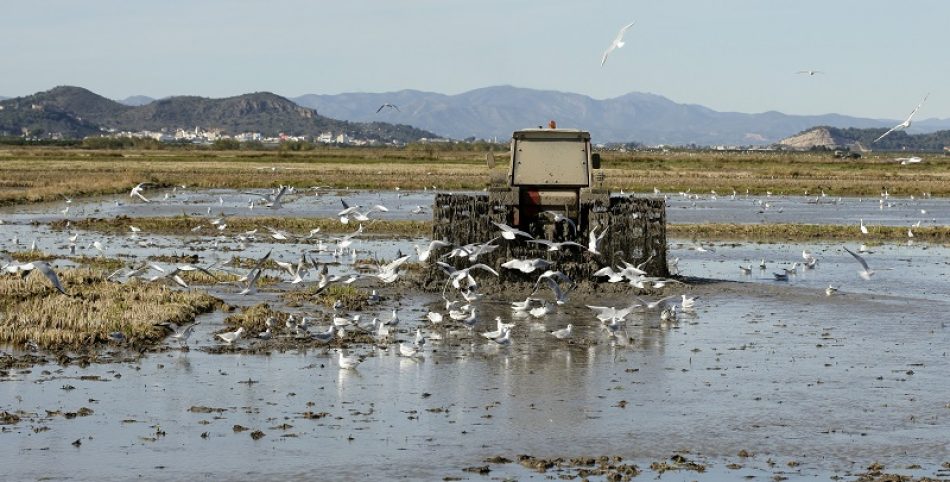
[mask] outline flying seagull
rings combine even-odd
[[[141,193],[148,184],[144,182],[137,185],[137,186],[133,187],[129,195],[131,198],[136,196],[140,198],[144,202],[148,203],[151,201]]]
[[[64,289],[58,277],[48,263],[44,261],[34,261],[32,262],[17,266],[16,268],[28,274],[34,270],[36,270],[45,276],[50,282],[56,290],[65,295],[70,296]]]
[[[906,129],[910,127],[912,122],[912,118],[913,118],[929,96],[929,92],[923,99],[909,115],[903,122],[897,125],[889,130],[873,141],[874,142],[880,141],[884,137],[897,130],[901,130]]]
[[[867,263],[864,258],[848,249],[847,247],[843,247],[845,251],[851,255],[860,263],[864,270],[859,271],[859,275],[865,280],[869,280],[874,273],[874,271],[870,269]]]
[[[377,114],[381,112],[384,108],[388,108],[396,110],[397,112],[401,112],[399,108],[395,105],[390,103],[384,103],[378,108],[376,112]]]
[[[824,74],[824,72],[823,71],[815,70],[802,70],[795,73],[798,74],[807,74],[810,76],[812,76],[816,74]]]
[[[633,23],[628,24],[621,29],[609,47],[605,51],[602,56],[602,60],[601,65],[603,66],[605,63],[609,54],[616,48],[622,48],[625,44],[623,37],[626,31],[633,26],[636,22],[631,22]]]

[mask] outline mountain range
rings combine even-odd
[[[323,132],[346,133],[352,138],[370,139],[384,142],[393,141],[411,142],[423,138],[436,138],[436,134],[411,127],[379,121],[371,122],[354,122],[332,119],[318,114],[316,110],[301,106],[285,98],[271,93],[263,92],[218,99],[189,96],[168,97],[137,106],[130,106],[106,98],[80,87],[62,86],[36,94],[0,101],[0,135],[21,135],[25,130],[33,134],[60,133],[65,137],[79,138],[108,131],[164,131],[173,133],[177,129],[220,129],[228,133],[259,132],[266,136],[275,136],[279,134],[316,136]]]
[[[503,86],[495,86],[453,95],[407,90],[385,93],[347,93],[332,95],[310,94],[292,98],[297,104],[317,109],[326,116],[355,121],[381,120],[408,124],[452,138],[463,139],[470,137],[507,139],[513,130],[547,124],[548,120],[556,120],[559,126],[583,128],[590,131],[595,142],[639,142],[647,144],[696,145],[759,145],[770,144],[814,126],[873,128],[892,127],[900,121],[862,118],[835,114],[802,116],[771,112],[753,114],[717,111],[698,105],[677,103],[657,94],[631,93],[618,97],[601,100],[578,94]],[[924,132],[950,128],[950,119],[915,122],[911,132]],[[397,105],[400,111],[388,108],[377,113],[377,108],[386,103]]]
[[[862,118],[837,114],[813,115],[789,115],[773,111],[755,114],[717,111],[700,105],[678,103],[657,94],[630,93],[614,98],[599,100],[580,94],[497,85],[453,95],[410,90],[382,93],[309,94],[287,99],[270,93],[257,93],[221,99],[182,96],[157,99],[138,94],[115,102],[78,87],[60,87],[30,96],[0,101],[0,105],[37,103],[44,106],[45,112],[19,112],[19,125],[48,125],[47,132],[67,132],[70,122],[72,135],[90,135],[102,128],[133,130],[199,126],[220,128],[230,133],[253,131],[265,133],[313,134],[324,131],[345,132],[357,138],[412,140],[424,137],[473,138],[506,140],[514,130],[546,124],[553,119],[562,127],[589,129],[595,142],[637,142],[650,145],[768,145],[816,126],[871,129],[868,134],[897,125],[898,120]],[[909,129],[910,134],[950,129],[950,119],[920,119]],[[7,109],[0,112],[0,134],[20,132]],[[887,144],[907,138],[896,136]],[[379,110],[386,103],[397,107]]]

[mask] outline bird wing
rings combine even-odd
[[[452,244],[445,241],[439,240],[434,240],[429,243],[428,248],[430,251],[437,248],[446,247],[451,246]]]
[[[279,260],[275,260],[275,263],[279,266],[287,271],[291,276],[295,275],[294,269],[294,265],[292,263]]]
[[[274,197],[272,202],[276,204],[277,204],[282,197],[286,194],[288,190],[288,186],[281,186],[280,190],[278,192]]]
[[[909,125],[911,120],[918,111],[929,96],[929,92],[924,98],[915,108],[906,119],[903,123]]]
[[[500,265],[505,268],[520,270],[526,265],[526,261],[519,259],[512,259]]]
[[[892,127],[886,132],[882,134],[881,133],[881,137],[879,137],[872,142],[876,142],[884,138],[889,134],[897,129],[901,125],[897,125],[897,126]]]
[[[57,290],[63,294],[68,295],[62,286],[56,274],[48,264],[44,262],[34,262],[33,264],[35,268],[39,270],[53,285]]]
[[[265,194],[250,192],[241,192],[244,194],[258,196],[268,200],[270,199],[270,195],[269,194]]]
[[[560,301],[563,300],[563,294],[557,282],[553,278],[547,277],[549,278],[545,278],[549,288],[554,292],[556,301]]]
[[[441,261],[437,261],[436,264],[447,274],[451,275],[457,271],[457,269],[450,265],[446,263]]]
[[[605,63],[609,54],[614,48],[613,44],[611,44],[611,46],[607,48],[603,54],[602,53],[602,58],[601,65],[602,67]]]
[[[389,263],[380,267],[380,273],[393,273],[399,267],[408,260],[410,256],[406,255],[396,259]]]
[[[628,24],[621,28],[621,29],[618,33],[616,39],[615,37],[614,43],[621,43],[623,39],[625,32],[635,24],[635,21]]]
[[[484,264],[480,263],[471,266],[467,269],[470,270],[476,268],[477,268],[488,271],[496,276],[499,276],[499,273],[490,267]]]
[[[848,249],[847,247],[843,247],[845,251],[846,251],[850,254],[861,264],[865,271],[869,271],[869,267],[867,263],[864,258]]]
[[[563,217],[562,219],[568,223],[571,227],[573,232],[576,234],[577,228],[576,224],[574,221],[567,217]]]
[[[385,107],[387,106],[384,104],[382,105],[378,108],[376,112],[377,114]]]

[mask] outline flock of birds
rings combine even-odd
[[[149,282],[162,283],[171,288],[191,289],[182,274],[199,270],[216,281],[227,275],[237,280],[226,282],[237,286],[227,292],[239,296],[254,295],[265,272],[275,270],[266,263],[272,259],[283,275],[271,275],[292,286],[313,286],[315,296],[334,284],[348,285],[364,279],[366,286],[394,283],[403,275],[402,267],[412,258],[424,262],[442,252],[435,264],[444,271],[446,279],[442,291],[445,308],[428,312],[424,319],[433,329],[450,328],[451,323],[473,335],[481,319],[476,302],[484,297],[477,280],[482,276],[501,276],[495,269],[479,262],[479,257],[498,249],[504,243],[524,243],[537,246],[560,257],[585,256],[600,260],[600,245],[610,226],[591,226],[585,243],[538,239],[512,226],[496,222],[497,234],[486,242],[457,246],[435,239],[425,246],[415,245],[415,256],[399,254],[387,262],[364,263],[352,272],[330,273],[329,266],[343,264],[318,260],[320,256],[357,261],[356,246],[371,214],[390,212],[387,207],[377,204],[365,208],[340,198],[341,208],[337,215],[343,226],[355,220],[361,223],[352,233],[334,237],[322,237],[318,228],[305,235],[297,235],[268,227],[234,234],[232,239],[239,251],[264,236],[276,241],[288,241],[304,245],[298,257],[288,262],[273,255],[273,249],[253,260],[247,270],[236,270],[220,259],[203,266],[193,263],[165,264],[142,260],[116,270],[107,277],[109,281],[123,283],[135,278]],[[269,319],[263,332],[250,334],[243,328],[214,335],[221,344],[234,344],[247,337],[267,339],[278,334],[325,343],[352,332],[367,333],[379,340],[391,340],[399,321],[396,309],[388,320],[373,319],[369,324],[360,323],[361,314],[343,316],[336,305],[328,328],[315,331],[317,316],[291,316],[282,330]],[[512,304],[512,317],[541,319],[568,303],[568,295],[577,284],[562,272],[551,270],[551,263],[543,258],[509,259],[500,268],[526,274],[539,273],[529,296]],[[669,297],[656,301],[639,300],[624,307],[589,306],[610,336],[617,336],[627,315],[636,309],[659,310],[662,323],[675,323],[678,311],[691,308],[696,299],[684,296],[680,307],[668,302]],[[620,266],[605,266],[593,275],[611,283],[624,282],[639,288],[659,288],[679,281],[651,276],[643,270],[643,265],[624,264]],[[40,272],[60,294],[72,296],[63,286],[53,266],[44,261],[20,263],[7,256],[2,262],[3,272],[25,276],[32,272]],[[262,204],[272,209],[280,209],[290,196],[298,193],[292,186],[282,186],[267,193],[245,193],[259,198],[250,205]],[[499,346],[511,346],[513,324],[503,323],[500,317],[496,321],[497,329],[477,334]],[[399,344],[399,354],[414,357],[421,355],[427,339],[418,328],[413,341]],[[227,236],[227,215],[212,216],[212,207],[207,206],[208,224],[215,227],[215,246]],[[133,243],[140,248],[156,247],[155,241],[140,229],[130,224],[126,247]],[[130,190],[129,197],[141,203],[155,202],[148,193],[149,183],[140,183]],[[575,221],[558,212],[544,212],[554,223],[563,223],[575,236],[579,235]],[[185,344],[196,326],[189,324],[175,331],[169,339]],[[574,325],[550,330],[550,335],[556,340],[570,340],[574,333]],[[80,244],[78,232],[68,233],[66,245],[73,255]],[[102,257],[110,249],[98,238],[87,246]],[[359,363],[341,352],[340,367],[354,367]],[[368,301],[377,301],[381,298],[374,289]],[[123,340],[122,333],[115,333],[109,338]],[[541,296],[546,290],[550,297]]]
[[[108,281],[123,282],[136,278],[190,290],[182,274],[199,270],[216,281],[225,272],[235,279],[233,295],[244,296],[257,294],[259,281],[270,268],[266,263],[271,259],[285,277],[279,280],[293,286],[314,286],[313,294],[318,295],[334,284],[350,285],[362,279],[368,284],[391,284],[401,278],[403,266],[414,257],[398,252],[393,260],[362,264],[352,272],[330,273],[329,265],[343,265],[339,260],[357,261],[357,246],[364,232],[363,222],[372,222],[371,215],[390,211],[385,205],[375,204],[365,207],[341,198],[338,216],[341,225],[360,222],[355,230],[342,236],[324,237],[317,228],[301,236],[269,227],[232,234],[239,251],[263,237],[303,245],[293,262],[272,257],[273,250],[254,260],[249,269],[238,271],[219,259],[205,266],[180,262],[172,266],[142,260],[108,275]],[[442,240],[433,240],[423,246],[415,245],[415,258],[420,264],[431,260],[446,274],[441,292],[445,309],[429,311],[423,318],[432,329],[458,327],[474,337],[476,326],[483,321],[476,303],[486,295],[479,290],[481,276],[502,276],[494,268],[478,261],[507,243],[521,243],[541,247],[559,257],[584,256],[591,260],[603,259],[599,247],[610,226],[590,226],[585,243],[537,239],[527,232],[502,223],[495,223],[496,235],[485,242],[456,246]],[[552,270],[553,263],[543,258],[515,259],[501,263],[501,269],[537,275],[530,293],[525,299],[511,302],[512,319],[541,320],[569,303],[569,295],[577,284],[563,272]],[[291,316],[282,329],[269,320],[263,332],[253,334],[254,338],[267,339],[279,334],[326,343],[354,332],[370,334],[377,340],[392,340],[400,319],[395,308],[390,319],[360,323],[361,314],[343,316],[336,305],[328,328],[312,332],[318,320],[315,316]],[[658,312],[661,325],[676,323],[678,314],[693,309],[696,299],[682,295],[678,303],[668,297],[652,301],[637,299],[624,306],[588,306],[609,337],[622,340],[625,320],[633,311]],[[649,259],[638,265],[626,262],[613,266],[604,266],[594,272],[593,277],[609,283],[625,283],[640,290],[656,290],[681,281],[649,275],[644,269]],[[69,296],[53,267],[46,261],[18,262],[5,255],[1,260],[3,272],[23,276],[36,272],[42,274],[57,292]],[[258,198],[249,205],[262,204],[272,209],[280,209],[297,190],[289,186],[281,186],[267,193],[246,192]],[[512,331],[517,326],[496,317],[494,329],[477,334],[499,346],[509,346],[514,342]],[[803,260],[772,274],[777,281],[786,281],[800,270],[816,269],[819,260],[806,250]],[[399,354],[414,358],[422,354],[427,339],[417,327],[413,342],[399,343]],[[228,215],[213,216],[207,206],[208,223],[216,228],[215,248],[225,237]],[[546,211],[544,215],[553,223],[563,223],[567,232],[579,237],[577,223],[560,212]],[[869,280],[875,273],[863,256],[867,249],[863,246],[856,252],[844,248],[861,266],[859,276]],[[127,238],[141,248],[153,247],[156,243],[131,224]],[[240,329],[215,335],[222,344],[233,344],[251,335]],[[128,196],[143,203],[153,202],[147,195],[148,184],[143,183],[133,187]],[[574,334],[574,324],[548,331],[555,340],[570,340]],[[193,324],[182,327],[170,336],[172,340],[185,344],[194,328]],[[76,254],[79,232],[73,232],[66,241],[70,254]],[[103,241],[95,240],[87,246],[103,256],[106,250]],[[340,367],[354,367],[359,363],[341,352]],[[374,288],[368,303],[374,304],[381,299]],[[678,258],[669,261],[671,272],[678,272]],[[679,195],[689,199],[699,199],[698,195],[682,191]],[[715,251],[699,242],[695,247],[696,251]],[[869,230],[861,219],[858,227],[866,235]],[[742,273],[751,274],[752,266],[740,266]],[[838,290],[829,284],[826,293],[830,296]],[[882,194],[882,206],[890,197],[885,190]],[[338,262],[320,260],[320,256],[330,256]],[[764,258],[758,268],[766,270]],[[122,340],[121,334],[115,334],[114,339]],[[826,197],[823,191],[816,199]]]
[[[789,267],[773,272],[772,276],[775,281],[789,281],[790,277],[799,273],[799,269],[804,270],[814,270],[818,265],[818,259],[807,249],[802,252],[802,260],[793,262]],[[865,244],[861,244],[856,253],[844,245],[842,249],[852,257],[859,265],[861,269],[857,273],[862,280],[870,280],[875,273],[863,255],[871,252]],[[765,199],[750,199],[757,208],[760,214],[772,209],[782,213],[782,207],[777,208],[772,202],[773,192],[766,192]],[[693,201],[692,206],[696,206],[695,201],[703,200],[716,200],[719,196],[714,190],[707,196],[696,194],[686,191],[678,193],[681,198]],[[881,193],[878,207],[881,211],[895,206],[891,195],[885,186]],[[837,205],[842,202],[841,198],[831,198],[826,201],[822,200],[829,197],[823,190],[812,200],[807,202],[813,204],[826,204]],[[913,229],[921,226],[923,220],[919,219],[908,227],[907,232],[908,243],[912,243],[914,236]],[[692,244],[689,248],[701,252],[715,252],[713,248],[704,246],[700,241]],[[869,235],[870,231],[863,219],[859,219],[858,230],[862,235]],[[753,271],[753,265],[738,265],[740,272],[744,275],[751,275]],[[826,295],[831,296],[839,291],[838,287],[830,285],[825,290]],[[766,260],[762,259],[757,267],[764,273],[767,269]],[[670,262],[671,272],[676,272],[677,258],[673,258]],[[669,196],[658,189],[654,188],[654,195],[661,195],[669,201]],[[738,200],[740,196],[734,189],[732,194],[726,197],[733,200]],[[926,209],[920,208],[918,213],[922,216],[929,214]],[[912,194],[907,200],[912,202],[917,199]],[[930,198],[929,193],[924,193],[923,198]],[[749,200],[749,195],[747,190],[744,199]],[[911,158],[918,162],[921,158]],[[930,222],[936,222],[936,219],[929,219]],[[858,202],[864,202],[862,197]],[[805,197],[809,196],[806,190]],[[893,268],[883,268],[889,270]]]

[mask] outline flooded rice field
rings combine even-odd
[[[241,216],[323,217],[332,219],[341,209],[340,198],[351,204],[368,206],[382,204],[390,208],[390,212],[373,215],[381,219],[426,221],[431,219],[431,206],[436,193],[435,189],[420,191],[374,191],[339,189],[300,190],[279,211],[260,206],[261,194],[266,194],[268,190],[239,191],[231,189],[203,190],[176,189],[156,190],[149,194],[151,202],[145,203],[125,195],[107,196],[86,200],[82,204],[50,203],[0,208],[0,217],[8,222],[17,220],[42,222],[83,217],[109,218],[118,216],[139,217],[190,215],[206,215],[211,207],[212,212]],[[947,224],[950,220],[950,198],[930,198],[924,193],[914,196],[884,196],[867,198],[787,195],[730,195],[671,193],[666,195],[668,223],[737,223],[744,224],[769,223],[856,224],[863,219],[866,224],[890,226],[909,226],[919,221],[922,226]]]
[[[654,308],[636,307],[613,336],[586,305],[624,306],[637,301],[632,291],[593,288],[572,293],[568,302],[542,317],[514,313],[508,303],[524,299],[525,292],[485,288],[474,330],[426,320],[429,311],[445,311],[441,295],[363,279],[354,284],[379,291],[383,299],[361,310],[362,319],[388,319],[395,308],[400,319],[386,342],[350,345],[350,353],[364,358],[356,369],[341,369],[337,347],[271,343],[251,334],[224,350],[214,334],[225,330],[223,311],[201,315],[184,351],[176,341],[140,356],[119,343],[106,348],[98,363],[62,365],[50,362],[0,368],[0,453],[9,479],[96,480],[160,479],[476,480],[627,477],[668,480],[857,480],[863,474],[897,473],[917,477],[950,478],[950,408],[947,247],[927,244],[889,244],[866,247],[860,252],[875,273],[868,281],[857,275],[861,267],[839,244],[716,244],[706,252],[673,239],[668,256],[689,283],[639,295],[644,303],[676,295]],[[351,274],[358,259],[391,259],[429,240],[369,238],[356,241],[356,255],[334,255],[330,239],[280,242],[263,235],[239,240],[234,234],[175,236],[113,236],[81,231],[76,254],[119,259],[129,264],[151,257],[197,255],[202,265],[223,265],[233,256],[294,260],[306,249],[333,274]],[[842,206],[812,205],[784,198],[783,222],[852,223],[866,211],[865,222],[903,224],[921,209],[942,225],[950,208],[947,200],[905,201],[880,211],[877,200],[850,200],[845,222]],[[45,223],[62,218],[63,205],[8,208],[0,215],[0,243],[9,253],[36,250],[62,257],[51,264],[67,267],[69,231],[51,230]],[[245,205],[248,195],[217,191],[173,195],[168,202],[138,203],[124,199],[75,200],[67,214],[99,217],[198,214]],[[386,204],[390,219],[429,219],[430,214],[411,214],[416,205],[430,211],[431,193],[336,192],[327,196],[302,196],[277,212],[284,216],[335,216],[342,197],[355,204]],[[289,304],[281,293],[302,289],[276,268],[266,273],[281,280],[245,296],[231,283],[200,287],[237,309],[265,302],[278,311],[315,316],[314,334],[329,325],[329,308],[307,303]],[[672,197],[667,213],[677,223],[704,209],[703,221],[738,222],[755,209],[751,200],[689,200]],[[495,329],[495,317],[514,324],[507,346],[477,335]],[[680,303],[682,294],[697,298],[693,309],[681,308],[677,322],[661,321],[662,307]],[[419,357],[400,356],[399,342],[411,343],[418,329],[428,339]],[[819,260],[813,270],[797,267],[787,280],[777,281],[774,274],[803,261],[803,249]],[[549,333],[573,324],[573,337],[561,341]],[[6,356],[24,356],[25,347],[0,346]]]

